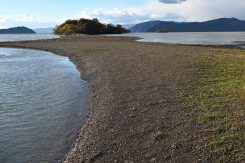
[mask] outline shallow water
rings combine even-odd
[[[113,35],[116,36],[126,36],[137,37],[142,38],[137,41],[144,42],[158,42],[162,43],[179,44],[191,44],[212,45],[240,45],[241,43],[241,46],[245,45],[245,32],[185,32],[179,33],[133,33],[118,35]]]
[[[87,83],[80,79],[80,74],[74,65],[65,57],[58,56],[50,53],[32,50],[17,49],[9,48],[0,48],[0,162],[25,162],[57,162],[64,158],[70,149],[77,133],[81,126],[84,122],[89,111],[89,98],[90,92]]]
[[[52,34],[0,34],[0,42],[15,41],[22,41],[33,40],[48,39],[58,38],[59,36]]]

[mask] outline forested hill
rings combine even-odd
[[[0,34],[35,34],[36,32],[26,27],[13,27],[15,28],[1,29],[0,30]]]
[[[163,21],[152,21],[141,23],[136,25],[129,29],[133,32],[155,32],[162,29],[167,30],[170,32],[211,32],[240,31],[245,31],[245,21],[239,20],[235,18],[219,18],[221,19],[217,19],[203,22],[183,22]]]
[[[78,34],[87,34],[91,35],[102,34],[120,34],[129,32],[129,31],[121,26],[122,25],[104,24],[102,23],[97,19],[96,18],[91,20],[81,18],[83,19],[77,20],[68,20],[62,24],[58,26],[54,29],[55,34],[63,35]]]

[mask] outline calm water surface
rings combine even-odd
[[[0,163],[11,163],[16,162],[24,163],[31,162],[35,163],[42,162],[57,162],[63,158],[71,148],[77,132],[81,127],[85,120],[88,113],[89,98],[90,92],[86,82],[80,79],[80,74],[72,63],[67,58],[59,56],[46,52],[30,50],[7,48],[0,48]]]
[[[22,41],[33,40],[48,39],[58,38],[59,36],[52,34],[0,34],[0,42],[13,41]]]
[[[133,33],[118,35],[113,35],[116,36],[129,36],[142,38],[141,39],[137,41],[145,42],[158,42],[162,43],[179,44],[191,44],[212,45],[235,45],[244,46],[245,44],[245,32],[185,32],[181,33]]]

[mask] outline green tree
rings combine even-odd
[[[120,25],[115,26],[112,24],[108,24],[106,25],[100,22],[99,21],[97,18],[91,19],[93,20],[87,19],[82,19],[84,18],[77,20],[68,20],[63,23],[55,28],[54,31],[57,34],[63,35],[80,34],[87,34],[91,35],[98,34],[119,34],[129,32],[129,31],[125,29]]]

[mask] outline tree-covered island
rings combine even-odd
[[[101,34],[116,34],[129,33],[130,31],[122,27],[122,25],[104,24],[100,22],[97,18],[91,19],[93,20],[87,19],[82,19],[84,18],[77,20],[68,20],[63,23],[55,28],[54,31],[55,34],[62,35],[82,34],[94,35]]]

